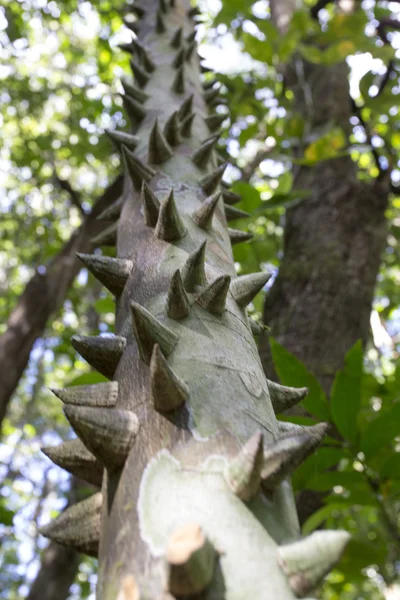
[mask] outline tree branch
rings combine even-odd
[[[72,205],[76,206],[82,215],[86,215],[87,214],[82,205],[81,195],[75,190],[72,187],[68,180],[61,178],[54,169],[54,179],[57,185],[63,190],[68,193]]]

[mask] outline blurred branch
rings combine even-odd
[[[266,159],[271,152],[272,148],[263,148],[258,151],[250,162],[241,170],[242,174],[241,181],[249,182],[252,177],[262,161]]]
[[[84,209],[82,205],[81,195],[75,190],[72,187],[68,180],[62,179],[57,173],[54,168],[54,179],[56,184],[69,195],[72,205],[76,206],[82,215],[86,215],[86,211]]]
[[[353,98],[351,98],[352,109],[354,113],[357,117],[360,123],[364,130],[366,138],[368,144],[371,148],[371,152],[373,156],[376,166],[379,172],[379,176],[381,176],[387,172],[387,170],[382,168],[380,161],[380,156],[378,152],[372,143],[372,136],[369,130],[368,124],[367,124],[362,115],[362,107],[358,106]]]

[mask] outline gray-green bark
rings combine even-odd
[[[117,230],[117,262],[109,264],[110,282],[119,281],[115,338],[76,338],[73,345],[94,367],[117,383],[62,392],[66,415],[89,452],[85,460],[91,477],[98,463],[106,467],[101,492],[79,504],[44,529],[46,535],[94,555],[99,544],[98,600],[120,600],[196,597],[233,600],[289,598],[307,595],[340,555],[348,536],[343,532],[320,533],[298,543],[299,531],[288,475],[322,440],[326,426],[283,428],[276,419],[273,406],[300,400],[304,390],[268,388],[245,307],[265,282],[265,275],[237,279],[230,244],[247,238],[247,234],[228,229],[220,182],[224,167],[217,168],[216,146],[206,121],[212,103],[218,103],[218,90],[202,90],[198,58],[192,43],[193,24],[187,0],[177,0],[171,5],[153,0],[138,8],[140,45],[133,43],[133,70],[138,91],[126,85],[125,107],[130,112],[138,141],[134,152],[121,147],[126,171],[122,208]],[[82,469],[81,453],[61,448],[58,463]],[[113,243],[116,233],[108,231],[100,242]],[[125,261],[132,261],[132,271],[124,274]],[[90,268],[99,275],[99,265],[93,261]]]

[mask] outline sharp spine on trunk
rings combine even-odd
[[[178,116],[180,120],[181,121],[182,121],[188,116],[192,114],[193,102],[193,94],[192,94],[187,98],[185,99],[178,111]]]
[[[215,72],[214,71],[213,69],[202,64],[200,66],[200,70],[202,74],[211,73]]]
[[[144,87],[148,82],[150,78],[149,74],[132,58],[130,62],[131,68],[135,79],[138,83],[140,87]]]
[[[214,87],[216,88],[211,88],[207,90],[203,93],[203,96],[206,103],[209,104],[216,98],[217,98],[220,92],[220,88],[218,87]]]
[[[200,293],[196,300],[197,303],[209,312],[216,315],[221,315],[225,309],[227,296],[231,279],[229,275],[222,275],[217,278]]]
[[[150,364],[150,388],[151,400],[154,407],[158,412],[171,412],[182,406],[189,396],[189,391],[185,383],[178,377],[175,374],[168,364],[160,349],[159,345],[155,344],[153,348]]]
[[[199,182],[203,190],[208,194],[212,194],[217,188],[221,181],[226,168],[227,164],[225,163],[209,174],[202,178]]]
[[[129,96],[142,103],[149,99],[149,95],[129,81],[128,79],[122,77],[121,81],[125,94]]]
[[[171,46],[176,49],[180,48],[183,38],[183,27],[179,27],[175,32],[171,40]]]
[[[185,52],[184,48],[181,48],[176,54],[172,63],[173,67],[177,69],[181,67],[184,63],[185,56]]]
[[[126,52],[130,54],[132,54],[134,50],[134,46],[132,42],[128,42],[130,43],[122,43],[117,45],[117,47]]]
[[[102,494],[99,492],[69,507],[65,510],[55,519],[48,524],[40,528],[40,533],[55,542],[92,556],[97,556],[100,533],[101,510],[102,504]]]
[[[166,1],[167,0],[159,0],[159,6],[161,11],[165,13],[169,12],[168,11],[168,7]]]
[[[137,16],[140,20],[144,16],[146,11],[140,6],[136,4],[131,5],[130,3],[129,7],[129,11],[132,12],[137,15]]]
[[[122,97],[124,108],[129,117],[134,125],[138,122],[142,121],[146,115],[146,111],[142,105],[132,97],[126,95]]]
[[[87,448],[80,439],[72,439],[56,446],[46,447],[41,448],[42,452],[55,464],[75,476],[96,486],[101,486],[104,470],[103,466]]]
[[[215,113],[205,118],[205,121],[210,131],[214,131],[217,130],[228,117],[228,115],[226,114],[221,114]]]
[[[200,527],[197,523],[189,523],[176,529],[169,540],[166,551],[166,559],[168,567],[168,578],[167,587],[169,592],[174,596],[179,597],[183,596],[185,597],[200,594],[211,583],[214,573],[217,555],[214,548]]]
[[[99,246],[116,246],[117,237],[118,221],[112,224],[96,236],[91,239],[92,243]]]
[[[226,219],[228,222],[234,220],[245,218],[252,216],[247,212],[229,205],[225,205],[225,213]]]
[[[141,189],[142,181],[148,182],[152,179],[156,172],[152,168],[145,164],[132,153],[123,145],[122,147],[122,152],[124,164],[126,171],[129,175],[136,190],[138,191]]]
[[[218,141],[219,137],[217,134],[209,139],[202,143],[202,145],[195,152],[192,156],[193,162],[200,168],[205,168],[212,157],[213,151]]]
[[[194,41],[190,42],[185,51],[185,59],[188,63],[189,62],[191,58],[196,47],[196,43],[197,42]]]
[[[133,261],[103,256],[77,253],[78,257],[92,273],[110,292],[116,296],[119,296],[122,292],[133,266]]]
[[[321,443],[328,427],[326,423],[319,423],[318,425],[307,427],[303,427],[299,430],[280,434],[273,442],[265,447],[264,454],[264,462],[262,472],[262,485],[266,490],[271,490],[286,477],[292,473]]]
[[[72,386],[67,388],[57,389],[50,388],[50,391],[66,404],[97,407],[106,407],[111,408],[115,406],[118,398],[118,382],[116,381],[107,382],[87,385],[77,386]]]
[[[163,353],[166,357],[171,353],[178,341],[178,336],[166,326],[163,324],[146,309],[135,302],[131,302],[131,307],[133,330],[138,346],[140,358],[147,364],[150,364],[151,357],[154,344],[158,344]]]
[[[287,576],[290,586],[297,597],[303,597],[313,590],[322,580],[325,576],[335,565],[339,560],[351,536],[345,530],[323,530],[321,531],[316,531],[304,539],[282,546],[278,548],[278,561],[282,569]]]
[[[165,162],[173,156],[173,152],[160,128],[158,122],[158,118],[155,121],[149,137],[148,156],[149,162],[155,164],[161,164]]]
[[[263,466],[263,436],[260,431],[255,433],[243,447],[239,453],[230,463],[225,473],[225,477],[229,486],[235,494],[245,502],[247,502],[255,496],[260,487],[262,466]]]
[[[245,231],[228,228],[228,232],[231,242],[232,245],[243,242],[251,240],[253,238],[253,234],[249,232],[245,232]]]
[[[270,396],[273,407],[276,414],[280,413],[291,408],[302,401],[306,396],[309,390],[305,387],[301,388],[286,387],[267,379],[267,383]]]
[[[196,31],[195,29],[187,35],[185,39],[185,40],[188,44],[192,43],[195,39],[196,35]]]
[[[127,18],[123,18],[123,22],[124,24],[129,30],[135,34],[137,34],[138,30],[138,24],[136,20],[134,21],[128,20]]]
[[[133,39],[132,44],[136,50],[145,70],[149,73],[155,71],[156,65],[153,60],[152,60],[148,51],[142,43],[137,39]]]
[[[198,286],[202,286],[206,284],[205,265],[206,239],[196,250],[189,255],[182,270],[182,279],[185,289],[189,292],[195,292],[197,287]]]
[[[179,67],[171,87],[172,91],[179,94],[184,93],[185,89],[185,81],[184,66],[182,65],[183,66]]]
[[[180,124],[177,110],[169,117],[164,127],[164,134],[167,141],[171,146],[176,146],[180,144],[182,140],[180,130]]]
[[[124,201],[122,196],[115,201],[108,207],[101,212],[97,217],[98,220],[104,220],[108,221],[112,220],[116,220],[119,218],[122,208]]]
[[[155,229],[155,236],[166,241],[170,241],[180,239],[185,235],[187,230],[182,221],[175,203],[173,191],[172,188],[170,192],[161,203],[157,223]]]
[[[190,8],[187,12],[187,16],[190,18],[196,17],[197,16],[201,14],[199,8],[195,6],[195,7]]]
[[[217,191],[212,195],[208,197],[196,211],[193,216],[193,219],[198,226],[206,231],[211,229],[212,225],[212,218],[217,207],[221,192]]]
[[[264,272],[260,272],[247,275],[240,276],[233,280],[230,287],[231,292],[238,305],[242,308],[246,307],[262,289],[270,278],[272,274]]]
[[[138,136],[127,133],[122,131],[105,129],[105,132],[108,136],[113,142],[119,151],[121,144],[126,145],[129,149],[134,150],[140,142],[140,138]]]
[[[72,336],[71,341],[72,345],[77,352],[93,367],[107,378],[112,379],[119,361],[126,347],[126,338],[115,335],[111,337],[95,336]]]
[[[222,191],[223,199],[224,203],[228,205],[233,205],[241,201],[242,197],[240,195],[233,192],[229,190],[223,189]]]
[[[137,416],[131,411],[123,410],[65,405],[64,412],[73,429],[84,444],[93,454],[99,462],[109,469],[115,469],[123,465],[139,428],[139,422]]]
[[[172,276],[167,297],[167,313],[168,317],[177,320],[182,319],[188,316],[190,312],[190,303],[184,287],[179,269],[177,269]]]
[[[216,78],[212,78],[207,80],[202,83],[203,90],[207,90],[211,88],[216,84],[218,83],[218,80]]]
[[[184,118],[181,123],[181,127],[180,129],[181,133],[184,137],[188,137],[191,136],[191,131],[194,118],[195,117],[195,113],[191,113]]]
[[[157,198],[145,181],[143,180],[142,184],[141,193],[141,198],[144,214],[144,220],[146,225],[151,227],[155,227],[157,223],[160,208],[160,204]]]
[[[161,11],[159,11],[157,12],[156,21],[156,32],[160,34],[165,33],[166,29],[165,23],[162,15]]]

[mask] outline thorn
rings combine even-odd
[[[228,190],[224,189],[223,188],[222,192],[224,204],[233,205],[241,201],[242,197],[240,195]]]
[[[165,357],[171,353],[178,341],[178,336],[171,330],[163,324],[146,309],[135,302],[131,302],[131,308],[133,323],[133,330],[138,346],[140,358],[148,365],[150,362],[154,344],[158,343]]]
[[[108,227],[104,229],[101,233],[91,239],[91,243],[98,246],[115,246],[117,241],[117,237],[118,221],[116,221]]]
[[[154,344],[150,365],[150,378],[151,400],[156,411],[161,412],[172,412],[181,406],[189,398],[189,391],[185,383],[179,378],[175,374],[168,364],[162,353],[158,344]]]
[[[122,144],[126,145],[129,149],[134,150],[140,142],[140,138],[138,136],[134,135],[124,132],[116,130],[111,130],[105,129],[105,132],[115,145],[119,151]]]
[[[225,163],[219,167],[211,173],[202,178],[199,182],[204,192],[209,195],[213,193],[221,182],[224,172],[226,168],[227,164]]]
[[[196,211],[193,215],[193,219],[198,226],[206,231],[211,229],[212,223],[212,218],[217,207],[221,192],[217,191],[212,195],[208,197]]]
[[[122,43],[117,45],[118,48],[127,53],[132,54],[134,50],[134,47],[132,42],[128,43]]]
[[[187,11],[187,15],[189,18],[193,18],[201,14],[201,13],[198,7],[192,7]]]
[[[168,12],[168,8],[167,4],[165,0],[159,0],[159,7],[162,12],[166,13]]]
[[[171,40],[171,46],[176,49],[177,49],[181,46],[183,37],[183,27],[179,27],[175,32]]]
[[[260,273],[255,273],[238,277],[232,281],[230,289],[234,299],[241,308],[246,307],[263,288],[271,276],[271,273],[259,272]]]
[[[216,560],[216,553],[214,548],[206,537],[200,526],[196,523],[189,523],[176,529],[170,538],[167,547],[166,554],[166,558],[168,566],[168,591],[174,596],[190,596],[199,594],[211,583],[213,576]]]
[[[164,134],[168,143],[172,146],[176,146],[180,144],[182,140],[180,132],[180,125],[177,111],[175,111],[169,118],[166,123],[164,129]]]
[[[184,48],[181,48],[176,54],[173,60],[172,65],[173,67],[177,69],[181,67],[184,64],[185,52]]]
[[[213,132],[217,130],[228,117],[228,115],[226,114],[221,114],[215,113],[205,118],[205,121],[209,129],[209,130]]]
[[[135,79],[138,83],[140,87],[144,87],[148,82],[150,78],[149,74],[132,58],[130,62],[131,68]]]
[[[129,260],[119,259],[103,256],[87,254],[77,253],[78,257],[91,272],[110,292],[116,296],[118,296],[122,293],[133,266],[133,262]]]
[[[200,66],[200,70],[202,74],[211,73],[212,73],[215,71],[211,68],[201,64]]]
[[[148,52],[145,48],[146,47],[142,46],[141,55],[141,60],[145,70],[149,73],[153,73],[156,68],[156,64],[151,58]]]
[[[315,531],[306,538],[278,548],[278,561],[282,569],[288,578],[290,586],[294,593],[298,597],[303,597],[313,590],[331,570],[339,560],[350,538],[349,533],[343,530],[323,530],[321,531]]]
[[[198,286],[202,286],[206,284],[205,267],[206,239],[197,249],[188,256],[182,271],[182,281],[187,292],[195,292]]]
[[[195,113],[192,113],[185,117],[181,123],[181,129],[180,127],[181,134],[185,137],[189,137],[191,134],[192,126],[195,115]]]
[[[193,41],[187,46],[185,53],[185,59],[188,63],[190,61],[194,51],[196,47],[196,43],[197,42]]]
[[[131,97],[138,101],[143,103],[148,100],[150,96],[142,90],[125,78],[122,78],[121,81],[124,91],[126,95]]]
[[[122,98],[124,108],[132,123],[134,126],[138,122],[142,121],[146,115],[146,111],[140,103],[133,98],[125,95]]]
[[[147,184],[145,180],[142,181],[141,195],[141,199],[144,212],[144,221],[146,225],[151,227],[155,227],[158,219],[159,214],[160,204],[157,198],[150,188]]]
[[[123,465],[139,429],[139,422],[137,416],[131,411],[123,410],[65,405],[64,412],[73,429],[84,444],[107,469],[115,469]]]
[[[196,30],[194,30],[186,36],[185,41],[189,44],[190,44],[195,40],[196,34]]]
[[[321,423],[310,427],[302,427],[300,431],[296,429],[292,432],[283,433],[278,436],[275,441],[265,447],[264,454],[264,462],[262,472],[262,484],[265,489],[270,490],[272,489],[299,466],[321,443],[328,427],[327,423]]]
[[[71,341],[73,348],[94,368],[100,373],[109,379],[112,379],[121,357],[126,347],[126,338],[115,335],[111,337],[97,336],[72,336]]]
[[[138,31],[138,25],[137,20],[133,21],[126,19],[128,18],[123,18],[123,22],[126,27],[132,32],[136,35],[137,35]]]
[[[165,33],[166,29],[165,23],[162,15],[161,11],[159,11],[157,12],[156,23],[156,32],[160,34]]]
[[[125,169],[129,175],[135,189],[139,191],[141,189],[142,181],[149,182],[156,173],[152,168],[146,165],[132,153],[122,144],[122,153]]]
[[[40,533],[44,536],[59,544],[72,548],[79,552],[87,554],[91,556],[97,557],[100,534],[100,529],[102,502],[102,494],[99,492],[71,506],[66,509],[55,519],[48,524],[40,528]]]
[[[219,106],[220,105],[228,106],[227,105],[228,103],[226,98],[224,98],[220,96],[216,96],[212,101],[211,99],[208,103],[208,106],[210,110]]]
[[[124,202],[123,197],[120,197],[108,207],[97,216],[97,220],[104,220],[108,221],[113,220],[117,220],[121,213],[122,207]]]
[[[57,389],[50,388],[50,391],[56,395],[63,402],[67,404],[87,406],[98,407],[106,407],[111,408],[116,405],[118,394],[118,381],[111,381],[109,382],[78,386],[71,386],[67,388]]]
[[[230,239],[232,245],[243,242],[251,240],[253,238],[253,234],[249,232],[245,232],[241,230],[231,229],[233,228],[228,228],[228,231]]]
[[[212,157],[213,151],[219,139],[219,136],[212,136],[209,140],[205,141],[195,152],[192,156],[193,162],[200,168],[204,169]]]
[[[129,5],[129,8],[130,12],[134,13],[139,19],[143,18],[146,12],[142,7],[136,4],[132,4],[134,5]]]
[[[218,87],[214,87],[216,88],[211,88],[205,91],[203,95],[205,102],[208,104],[212,101],[218,96],[220,92],[220,88]]]
[[[182,65],[178,70],[175,77],[172,85],[171,88],[175,93],[184,93],[185,89],[185,79],[184,68]]]
[[[213,87],[214,85],[218,83],[218,81],[216,78],[212,78],[207,80],[202,83],[203,90],[207,90]]]
[[[179,269],[177,269],[172,276],[167,298],[167,314],[169,318],[176,320],[182,319],[188,316],[190,312],[190,303],[184,287]]]
[[[148,159],[150,163],[157,164],[161,164],[169,159],[173,156],[173,152],[159,126],[157,118],[155,121],[149,137],[148,155]]]
[[[308,389],[306,387],[300,388],[287,387],[267,379],[268,389],[273,407],[276,414],[283,412],[291,408],[302,401],[308,393]]]
[[[225,475],[229,486],[236,495],[245,502],[247,502],[256,495],[260,485],[261,479],[261,472],[263,464],[263,437],[260,431],[254,434],[241,450],[237,456],[230,462]]]
[[[185,235],[187,230],[182,221],[175,203],[173,191],[172,188],[170,192],[161,203],[158,219],[155,230],[155,236],[166,241],[170,241],[180,239]]]
[[[80,439],[72,439],[56,446],[46,447],[42,447],[41,450],[53,463],[75,476],[96,486],[101,486],[103,477],[103,465],[97,461],[95,457],[86,447]]]
[[[222,275],[217,278],[200,293],[196,300],[197,303],[212,314],[221,315],[225,309],[226,305],[226,300],[229,289],[231,278],[229,275]]]
[[[192,114],[193,102],[193,94],[192,94],[187,98],[185,99],[180,108],[178,112],[178,116],[180,121],[183,121],[188,115]]]

